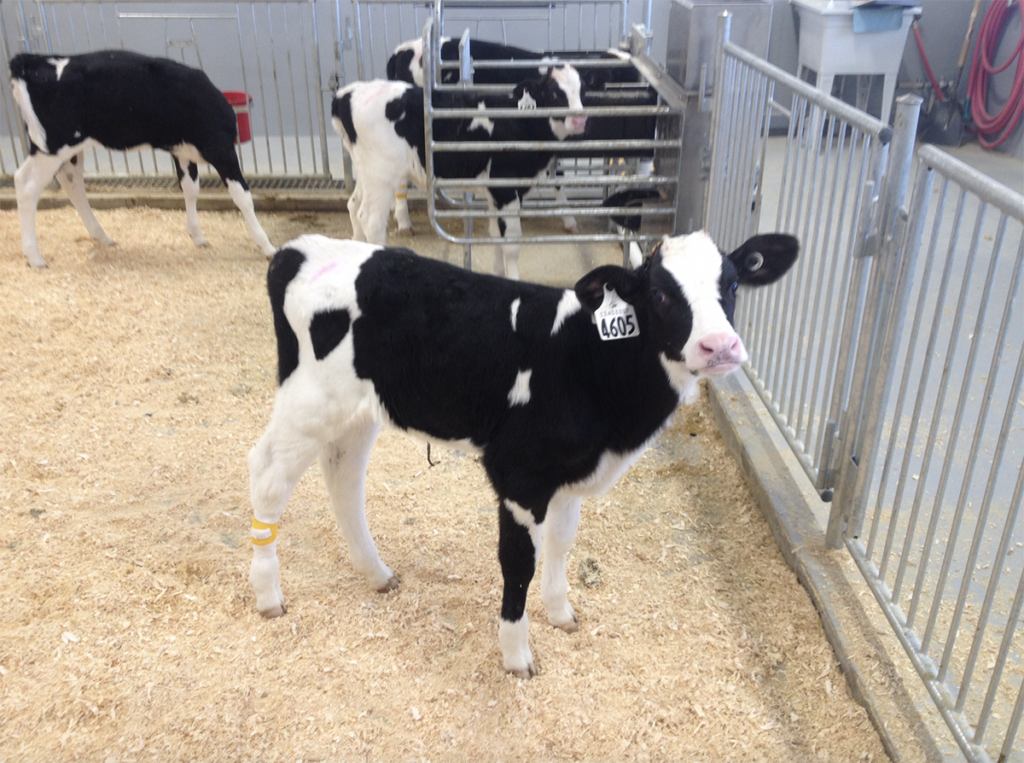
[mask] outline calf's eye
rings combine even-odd
[[[655,289],[650,292],[649,297],[650,302],[654,305],[662,305],[666,300],[666,296],[661,290]]]
[[[738,281],[734,281],[731,286],[730,289],[732,292],[736,292],[738,288],[739,284],[739,282]]]

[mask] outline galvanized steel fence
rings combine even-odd
[[[873,374],[863,379],[862,434],[837,485],[832,533],[847,546],[964,753],[974,761],[1024,759],[1014,748],[1024,705],[1021,635],[1017,633],[1024,592],[1024,531],[1018,524],[1024,490],[1024,311],[1019,299],[1024,257],[1024,198],[928,145],[919,149],[917,180],[910,210],[901,209],[889,243],[898,265],[891,271],[892,302],[879,321],[880,350]]]
[[[719,55],[720,82],[712,127],[713,152],[706,227],[723,249],[732,249],[760,228],[792,233],[800,239],[803,253],[794,272],[778,284],[752,293],[737,309],[736,324],[754,359],[747,373],[811,479],[827,499],[834,483],[836,437],[853,372],[852,355],[847,350],[864,309],[871,261],[868,257],[877,235],[893,131],[889,126],[833,98],[726,41]],[[786,136],[769,136],[772,114],[789,117]],[[777,84],[793,93],[789,104],[778,103],[774,97]],[[913,126],[907,126],[900,144],[906,152],[912,146]]]
[[[682,89],[670,81],[656,84],[659,103],[652,106],[596,107],[587,109],[588,117],[635,117],[656,119],[656,131],[647,139],[567,141],[441,142],[434,140],[432,125],[439,118],[471,118],[480,113],[475,109],[443,109],[433,106],[432,93],[445,90],[459,92],[511,90],[511,86],[468,86],[464,80],[457,85],[440,85],[440,31],[447,3],[436,2],[434,18],[428,21],[424,32],[427,198],[428,214],[436,233],[444,239],[464,246],[464,266],[470,268],[473,244],[546,244],[564,242],[618,242],[624,245],[624,260],[628,260],[628,241],[651,241],[675,229],[675,198],[680,179],[678,171],[682,132],[680,116],[685,105]],[[516,214],[521,217],[546,218],[568,216],[587,218],[636,213],[635,209],[601,206],[601,201],[612,187],[635,187],[641,185],[659,187],[663,200],[644,206],[644,215],[651,228],[637,233],[618,227],[600,232],[539,235],[498,235],[495,227],[485,236],[473,229],[475,220],[493,221],[502,214],[471,198],[474,187],[534,187],[550,190],[557,186],[569,191],[594,190],[593,199],[578,195],[571,204],[532,199],[524,202]],[[434,152],[509,151],[551,151],[556,157],[582,150],[607,153],[611,158],[642,150],[662,159],[654,161],[660,173],[653,175],[625,171],[620,165],[608,166],[607,159],[587,160],[571,165],[559,160],[562,171],[560,178],[445,179],[434,176]],[[633,62],[604,61],[610,66],[636,67],[641,85],[654,81],[651,64],[645,56],[646,37],[638,30],[632,39]],[[526,113],[518,109],[496,109],[489,112],[496,118],[514,119],[565,116],[575,113],[568,109],[533,109]],[[457,219],[463,222],[462,233],[453,231],[441,221]],[[436,201],[443,196],[454,209],[440,209]],[[479,63],[480,68],[501,68],[502,63]],[[571,52],[560,61],[573,62]]]
[[[895,132],[725,42],[718,61],[723,83],[716,98],[714,151],[707,227],[725,249],[758,230],[785,230],[800,236],[803,251],[798,267],[783,283],[750,296],[737,311],[737,323],[753,355],[748,374],[812,481],[826,499],[834,497],[826,539],[831,547],[847,547],[963,754],[971,761],[1024,761],[1015,745],[1024,705],[1020,617],[1024,596],[1024,530],[1018,521],[1024,492],[1024,313],[1019,296],[1024,260],[1024,198],[929,145],[912,152],[919,99],[908,97],[898,100]],[[768,136],[769,116],[782,113],[790,119],[786,137]],[[791,104],[774,102],[776,84],[793,91]],[[911,204],[905,202],[914,162],[918,165]]]

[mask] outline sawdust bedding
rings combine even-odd
[[[572,597],[582,628],[571,636],[547,626],[535,583],[527,606],[540,676],[526,683],[502,673],[496,637],[500,590],[494,498],[475,456],[434,447],[429,467],[423,445],[386,430],[373,453],[367,490],[370,522],[383,557],[403,578],[399,591],[376,595],[352,571],[315,466],[302,480],[281,523],[282,578],[290,609],[286,617],[267,622],[258,615],[246,580],[250,557],[246,454],[269,420],[275,387],[275,352],[264,282],[266,266],[236,213],[202,213],[211,248],[197,249],[188,241],[180,212],[130,208],[99,213],[118,247],[94,248],[71,208],[39,212],[39,239],[49,269],[31,272],[21,255],[16,212],[0,212],[0,323],[3,338],[0,371],[0,761],[298,761],[881,761],[886,755],[863,710],[852,700],[812,605],[781,556],[713,425],[706,398],[679,413],[658,443],[604,499],[588,501],[570,560]],[[274,242],[313,230],[343,237],[349,229],[344,214],[262,214]]]

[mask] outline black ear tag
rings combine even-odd
[[[757,271],[764,265],[764,256],[759,252],[755,251],[747,255],[744,260],[744,266],[747,271],[752,273]]]

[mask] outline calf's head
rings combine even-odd
[[[563,65],[549,69],[540,80],[522,82],[515,88],[513,96],[520,109],[547,108],[563,108],[582,110],[582,85],[579,73],[572,65]],[[582,115],[548,119],[550,128],[558,140],[562,140],[571,135],[581,135],[586,129],[587,117]]]
[[[748,353],[732,324],[737,290],[740,285],[759,286],[773,283],[788,271],[797,258],[799,246],[795,237],[782,234],[769,234],[754,236],[729,255],[723,254],[705,232],[664,238],[647,261],[635,272],[614,266],[601,267],[584,276],[574,288],[583,306],[594,313],[605,299],[606,287],[613,290],[640,314],[649,340],[657,343],[661,361],[673,386],[682,394],[689,391],[695,378],[725,376],[748,360]]]

